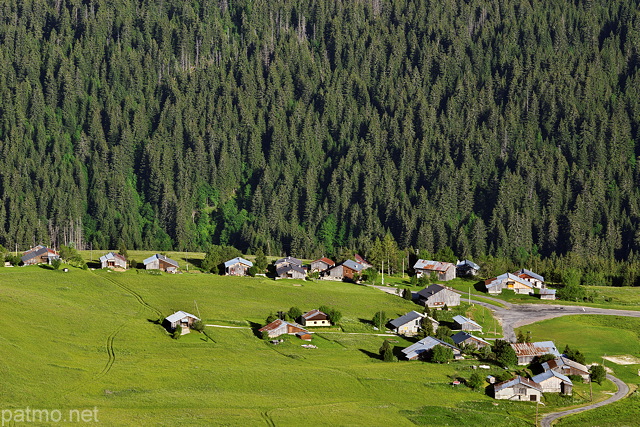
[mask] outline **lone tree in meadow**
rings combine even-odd
[[[380,311],[376,313],[372,319],[372,324],[379,329],[380,329],[384,328],[388,320],[388,319],[385,312],[384,311]]]
[[[379,353],[384,361],[386,362],[390,362],[397,361],[397,359],[393,353],[393,350],[388,340],[385,339],[380,349],[379,348]]]
[[[482,375],[477,372],[473,372],[469,380],[467,380],[467,385],[474,390],[480,390],[483,386],[485,383],[485,381]]]
[[[598,383],[600,385],[606,378],[606,371],[602,365],[596,364],[589,369],[591,381]]]
[[[254,264],[257,268],[259,271],[259,273],[264,273],[268,265],[268,262],[264,253],[262,249],[258,249],[256,252],[255,262]]]

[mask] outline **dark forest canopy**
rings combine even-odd
[[[596,256],[605,259],[628,259],[640,250],[640,5],[638,0],[548,1],[305,0],[301,1],[83,0],[30,1],[4,0],[0,7],[0,245],[25,248],[35,243],[89,245],[98,248],[204,250],[212,244],[232,245],[246,252],[262,248],[270,254],[331,255],[344,246],[368,252],[376,238],[390,232],[400,247],[434,252],[450,246],[459,257],[499,256],[516,259],[524,254]]]

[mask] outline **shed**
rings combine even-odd
[[[314,309],[301,315],[301,322],[303,326],[331,326],[328,315],[317,309]]]
[[[200,320],[197,316],[183,311],[178,311],[165,318],[163,322],[163,326],[170,330],[175,330],[180,325],[183,329],[183,334],[188,333],[188,329],[192,326],[194,322]]]
[[[462,331],[455,334],[451,337],[455,344],[459,346],[462,344],[467,345],[475,345],[478,349],[483,347],[490,346],[490,343],[483,339],[478,337],[474,336],[467,332]]]
[[[567,395],[572,395],[572,382],[569,378],[562,374],[552,370],[548,370],[533,377],[531,380],[541,385],[543,392],[561,393]]]
[[[473,320],[466,317],[459,315],[453,316],[453,320],[457,326],[459,328],[464,331],[482,331],[482,326]]]
[[[456,359],[462,357],[461,351],[456,347],[448,343],[438,339],[434,337],[429,336],[401,350],[404,354],[406,358],[410,360],[414,360],[419,359],[421,355],[433,349],[434,347],[439,345],[451,348]]]
[[[127,263],[126,258],[122,255],[114,252],[110,252],[100,257],[101,268],[118,268],[127,269]]]
[[[555,300],[556,298],[556,291],[557,290],[553,289],[544,288],[539,290],[540,299],[547,300]]]
[[[158,270],[167,272],[172,273],[176,273],[179,267],[178,262],[164,255],[160,254],[154,254],[154,255],[144,260],[143,263],[147,270]]]

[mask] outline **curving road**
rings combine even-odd
[[[542,418],[541,423],[541,427],[549,427],[559,418],[596,408],[615,402],[625,397],[629,392],[629,388],[624,382],[609,374],[607,374],[607,378],[619,387],[615,394],[603,401],[597,403],[582,407],[559,412],[551,413]]]

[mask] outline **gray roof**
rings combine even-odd
[[[294,258],[290,256],[287,256],[287,257],[279,259],[273,263],[276,265],[276,266],[280,264],[286,263],[293,264],[300,266],[302,265],[302,261],[298,259]]]
[[[544,277],[535,273],[534,273],[531,271],[523,268],[516,272],[516,274],[525,274],[530,276],[542,282],[544,282]]]
[[[347,267],[351,269],[359,272],[363,269],[363,265],[356,262],[352,260],[348,260],[342,263],[342,264]]]
[[[555,295],[556,293],[556,289],[542,288],[544,289],[540,289],[540,294],[543,295]]]
[[[425,315],[419,313],[415,311],[412,311],[404,315],[389,322],[390,324],[396,328],[398,328],[403,325],[410,322],[414,321],[419,318],[423,318]]]
[[[175,267],[179,267],[179,265],[175,260],[171,259],[164,255],[160,254],[154,254],[154,255],[148,258],[143,261],[144,265],[146,265],[156,260],[156,259],[164,261],[175,266]]]
[[[514,378],[494,385],[494,390],[497,391],[514,386],[514,385],[521,384],[537,390],[542,392],[542,388],[539,384],[520,376]]]
[[[498,276],[490,283],[486,285],[487,289],[497,286],[502,286],[505,280],[512,280],[530,288],[532,288],[535,286],[527,280],[510,273],[505,273],[499,276]]]
[[[48,248],[41,245],[39,245],[27,251],[21,258],[21,261],[25,262],[38,256],[40,256],[46,253],[50,252],[55,256],[53,257],[58,256],[56,252],[53,250]]]
[[[545,371],[551,369],[556,368],[554,367],[562,368],[566,366],[587,373],[589,372],[589,369],[584,365],[563,356],[561,356],[551,361],[545,362],[541,365]]]
[[[235,258],[225,262],[224,264],[226,268],[227,268],[235,264],[240,263],[248,266],[251,267],[253,266],[253,263],[241,257],[237,257]]]
[[[166,320],[172,323],[176,321],[178,321],[186,317],[190,317],[195,319],[197,320],[201,320],[196,316],[191,314],[183,311],[178,311],[167,317],[166,316]]]
[[[463,331],[457,333],[451,337],[455,344],[458,345],[466,340],[470,338],[474,338],[476,340],[480,341],[489,345],[490,343],[481,338],[474,336],[471,334],[467,332]]]
[[[426,351],[433,349],[435,346],[440,345],[446,346],[451,348],[457,352],[459,352],[458,348],[450,344],[440,340],[434,337],[429,336],[421,340],[406,348],[401,350],[409,360]]]
[[[470,323],[480,328],[483,328],[478,323],[473,320],[460,315],[456,315],[458,316],[454,316],[453,319],[457,324],[462,325],[465,323]]]
[[[126,259],[123,255],[114,253],[115,252],[110,252],[104,255],[99,258],[100,261],[103,262],[107,261],[111,259],[119,258],[123,260],[127,260]]]
[[[428,298],[446,289],[444,286],[436,284],[432,284],[418,292],[418,295],[422,296],[424,298]]]
[[[442,272],[446,271],[451,267],[456,267],[452,263],[444,262],[429,260],[419,259],[413,266],[414,269],[422,269],[436,271],[442,271]]]
[[[275,270],[278,276],[282,276],[292,270],[299,272],[305,275],[306,275],[306,271],[299,265],[293,264],[287,264],[287,265],[279,267]]]
[[[475,263],[472,261],[469,260],[465,260],[458,263],[457,266],[458,267],[468,266],[476,270],[480,270],[480,266]]]
[[[533,377],[532,376],[532,381],[533,381],[540,384],[541,382],[553,377],[556,377],[567,383],[572,384],[572,382],[569,378],[562,374],[554,371],[552,370],[548,370],[544,372]]]

